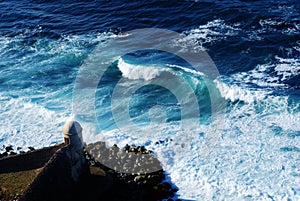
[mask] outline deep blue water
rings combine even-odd
[[[40,1],[0,1],[0,149],[9,144],[25,147],[31,145],[38,147],[51,145],[61,141],[61,127],[68,118],[73,117],[84,125],[84,138],[88,141],[99,139],[122,144],[133,142],[146,145],[157,153],[171,179],[180,189],[178,196],[185,199],[228,200],[300,200],[299,124],[300,116],[300,4],[298,0],[270,1],[157,1]],[[208,54],[212,62],[198,57],[195,61],[202,67],[207,62],[214,65],[217,75],[205,68],[197,68],[180,56],[204,51]],[[165,41],[163,37],[155,34],[158,29],[177,33],[180,39],[169,38]],[[144,28],[152,28],[137,37],[132,39],[128,33],[141,33]],[[175,141],[161,145],[154,144],[158,140],[168,141],[172,137]],[[175,54],[161,50],[166,47],[174,48]],[[130,48],[140,45],[147,48],[134,51]],[[212,136],[214,141],[204,148]],[[180,78],[178,83],[173,77]]]

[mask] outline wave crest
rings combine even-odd
[[[242,101],[248,103],[252,103],[256,101],[262,100],[266,97],[267,93],[267,92],[260,90],[255,90],[245,89],[240,86],[239,86],[236,84],[229,85],[219,80],[215,80],[216,87],[218,88],[222,97],[233,102],[238,101]]]
[[[118,67],[121,72],[123,77],[133,80],[144,79],[142,80],[148,81],[153,79],[161,75],[162,73],[167,72],[172,72],[167,68],[158,68],[157,66],[153,66],[139,65],[130,64],[126,62],[121,58],[119,58],[118,61]]]

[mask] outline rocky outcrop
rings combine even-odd
[[[164,181],[165,177],[165,174],[159,161],[152,155],[152,151],[146,149],[142,146],[133,146],[127,145],[122,149],[115,145],[107,149],[104,142],[97,142],[86,146],[87,159],[92,167],[96,167],[101,168],[104,173],[112,179],[111,187],[102,194],[102,200],[145,201],[153,201],[167,199],[172,199],[178,189],[173,185]],[[114,164],[107,160],[115,160]],[[109,164],[109,167],[103,164]],[[113,165],[119,165],[117,167]],[[124,170],[123,172],[118,170]],[[156,170],[154,171],[148,171],[150,170]]]

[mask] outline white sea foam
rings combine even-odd
[[[233,76],[241,81],[244,80],[259,85],[257,86],[268,87],[282,87],[286,86],[285,82],[283,81],[287,81],[290,77],[291,78],[300,74],[300,60],[298,59],[292,58],[294,59],[287,58],[275,57],[275,61],[276,62],[259,65],[254,69],[248,72],[249,73],[235,74],[237,75]],[[277,73],[273,75],[273,71]]]
[[[152,66],[138,65],[130,64],[126,62],[121,58],[119,58],[118,63],[118,67],[119,69],[122,73],[123,77],[134,80],[141,79],[148,81],[153,79],[161,75],[162,73],[167,72],[171,72],[170,69],[156,66]]]
[[[173,68],[177,68],[189,73],[196,75],[203,76],[204,76],[206,75],[202,72],[195,70],[187,68],[182,66],[171,64],[167,64],[167,66]]]
[[[158,77],[164,73],[171,73],[175,74],[175,70],[173,69],[178,69],[182,70],[187,73],[189,73],[196,76],[205,76],[205,74],[199,71],[198,71],[181,66],[177,65],[169,64],[164,65],[166,66],[162,66],[152,65],[154,66],[140,65],[132,64],[128,63],[121,58],[118,58],[118,67],[121,72],[123,77],[134,80],[141,79],[148,81]]]
[[[259,65],[255,68],[247,72],[242,72],[234,74],[229,77],[224,76],[219,78],[214,81],[221,94],[224,98],[229,100],[233,102],[237,101],[241,101],[251,103],[255,101],[259,101],[265,99],[267,95],[272,93],[274,89],[285,88],[289,86],[284,82],[289,79],[300,74],[300,63],[299,59],[289,59],[278,57],[276,57],[276,61],[274,63],[270,63]]]
[[[253,103],[251,102],[262,100],[266,97],[267,94],[268,93],[262,90],[258,90],[243,88],[244,87],[237,85],[239,84],[228,84],[219,80],[215,80],[216,87],[218,88],[221,94],[224,98],[229,100],[233,102],[238,101],[243,101],[249,103]]]
[[[266,34],[270,32],[276,32],[287,35],[292,35],[299,34],[300,32],[299,26],[300,24],[296,21],[288,23],[286,20],[281,20],[277,18],[270,18],[266,19],[261,19],[259,22],[260,27],[255,28],[257,29],[244,30],[247,35],[244,39],[252,41],[256,41],[263,40],[265,35]],[[285,15],[288,15],[288,13],[284,11]]]
[[[212,43],[212,42],[224,39],[227,37],[236,35],[239,33],[240,29],[238,24],[230,25],[226,24],[223,20],[219,19],[217,19],[209,22],[194,29],[192,29],[188,31],[183,32],[183,38],[178,41],[179,42],[181,46],[185,47],[186,46],[192,46],[197,49],[197,48],[201,50],[205,50],[205,44]]]
[[[177,196],[183,199],[194,200],[288,200],[298,200],[300,197],[300,185],[298,151],[293,151],[283,152],[281,148],[288,147],[300,147],[300,143],[291,134],[300,131],[299,127],[300,113],[297,109],[290,111],[289,102],[288,97],[273,96],[269,95],[258,103],[238,104],[226,116],[224,124],[219,125],[223,131],[223,134],[209,156],[203,159],[199,153],[199,149],[204,145],[209,132],[212,132],[211,125],[202,125],[197,128],[187,128],[183,130],[177,126],[167,125],[161,131],[161,133],[154,133],[150,139],[138,138],[134,130],[127,132],[121,129],[107,132],[103,132],[98,135],[98,140],[103,140],[109,142],[111,146],[114,142],[123,146],[127,143],[132,144],[144,144],[150,149],[154,150],[155,154],[162,163],[163,167],[169,175],[171,180],[179,189]],[[280,128],[280,133],[276,133],[277,131],[273,128]],[[159,144],[154,143],[160,140],[164,141]],[[262,106],[260,111],[256,108]],[[159,124],[153,126],[162,126]],[[159,130],[155,128],[152,130]]]
[[[81,47],[93,43],[97,43],[98,39],[91,41],[83,36],[64,38],[58,40],[54,40],[47,38],[41,38],[25,46],[23,41],[27,42],[27,38],[23,34],[13,38],[2,36],[0,38],[0,53],[1,57],[0,66],[1,91],[0,96],[0,141],[1,147],[9,144],[22,147],[34,146],[36,148],[52,145],[63,141],[61,130],[63,123],[68,119],[71,112],[71,94],[72,84],[68,79],[76,75],[76,69],[71,69],[70,66],[76,66],[78,61],[84,57],[86,50]],[[62,71],[68,69],[68,74]],[[64,69],[65,64],[69,67]]]
[[[260,65],[249,73],[238,73],[230,77],[223,77],[215,81],[217,87],[223,97],[235,102],[224,120],[225,124],[220,125],[223,130],[223,134],[209,156],[202,160],[198,150],[205,144],[205,140],[211,130],[211,125],[202,125],[198,128],[186,128],[183,132],[180,127],[165,124],[160,133],[155,133],[148,139],[138,137],[135,131],[127,132],[131,129],[122,129],[103,132],[96,136],[90,136],[92,140],[104,140],[112,144],[116,143],[122,146],[126,144],[144,144],[150,149],[154,150],[156,155],[169,175],[171,180],[179,189],[177,196],[183,199],[200,200],[300,200],[300,195],[299,162],[298,158],[299,154],[293,147],[299,148],[300,144],[297,140],[300,129],[298,122],[300,121],[299,102],[292,107],[288,97],[271,95],[272,89],[251,87],[254,83],[259,86],[278,87],[285,86],[280,81],[268,74],[268,69],[273,68],[280,76],[287,72],[297,76],[297,62],[289,59],[282,59],[277,56],[277,64]],[[291,74],[285,75],[282,79],[287,79]],[[248,103],[239,105],[239,100]],[[164,140],[162,144],[155,144],[160,140]],[[286,149],[290,151],[281,151]],[[156,128],[152,130],[160,130]]]
[[[247,102],[252,102],[258,100],[262,100],[275,89],[287,88],[289,86],[286,83],[289,79],[300,74],[300,63],[299,59],[295,59],[276,57],[276,61],[272,63],[263,64],[259,65],[254,69],[247,72],[242,72],[234,74],[229,77],[225,76],[215,81],[216,85],[220,92],[223,97],[234,102],[239,100]]]
[[[61,131],[61,127],[67,118],[66,114],[63,112],[51,111],[40,105],[33,103],[29,101],[25,98],[11,98],[6,96],[0,95],[1,102],[0,113],[1,124],[0,127],[0,143],[4,145],[12,145],[16,147],[19,146],[25,148],[32,146],[36,148],[40,148],[46,146],[52,145],[63,141]]]
[[[296,58],[291,59],[287,59],[278,57],[275,58],[279,61],[279,64],[276,65],[274,69],[279,77],[281,77],[281,81],[284,81],[294,76],[296,76],[300,74],[300,59],[294,59]]]

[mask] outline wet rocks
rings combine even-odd
[[[159,184],[153,187],[154,191],[152,191],[157,193],[157,197],[169,197],[169,199],[174,196],[177,191],[177,189],[173,188],[172,187],[168,182],[164,182]]]
[[[10,151],[9,155],[12,156],[17,155],[17,153],[12,151]]]
[[[95,160],[92,163],[98,162],[116,171],[129,174],[145,174],[162,170],[162,166],[161,166],[159,161],[152,155],[152,151],[148,150],[143,146],[133,146],[127,145],[122,149],[115,145],[107,149],[104,142],[96,142],[98,143],[89,144],[86,148],[87,153]]]
[[[117,145],[107,148],[105,142],[97,142],[86,146],[85,150],[87,159],[91,166],[97,166],[104,170],[106,175],[110,175],[113,179],[113,184],[111,189],[106,194],[109,200],[141,200],[145,201],[156,200],[171,199],[174,195],[177,189],[167,182],[162,182],[165,178],[165,174],[159,161],[153,156],[152,151],[148,150],[143,146],[126,145],[122,150]]]
[[[4,152],[0,154],[0,158],[4,158],[8,156],[8,153],[6,152]]]
[[[27,148],[31,151],[34,151],[36,149],[34,148],[30,146],[30,147]]]
[[[166,145],[173,141],[173,139],[169,139],[167,138],[164,140],[160,140],[155,142],[155,145]]]
[[[104,170],[99,167],[95,166],[90,166],[90,173],[93,175],[106,176],[106,174]]]
[[[9,146],[3,146],[3,150],[5,151],[1,152],[0,153],[0,159],[3,158],[11,156],[14,156],[19,154],[23,154],[34,151],[36,149],[30,146],[29,148],[28,146],[28,148],[27,152],[21,149],[24,149],[21,147],[17,147],[15,151],[14,147],[11,145],[7,145]]]
[[[12,145],[8,145],[10,146],[5,147],[6,152],[9,152],[13,150]]]

